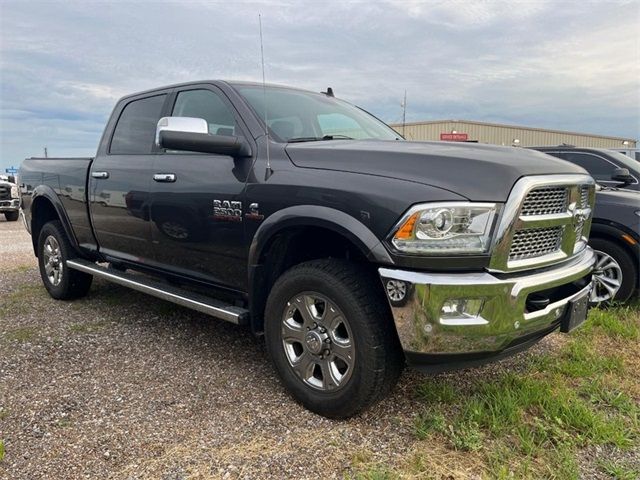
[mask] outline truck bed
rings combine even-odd
[[[29,214],[34,193],[40,194],[48,190],[56,194],[62,203],[63,208],[79,244],[91,245],[96,243],[90,227],[86,193],[88,173],[93,157],[53,158],[32,158],[23,160],[19,173],[20,185],[22,192],[22,207],[25,214]],[[34,192],[37,186],[38,191]]]

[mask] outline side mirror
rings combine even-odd
[[[634,179],[627,168],[616,168],[611,176],[612,180],[620,182],[626,185],[633,183]]]
[[[174,150],[186,151],[227,155],[235,157],[246,157],[251,156],[251,148],[244,138],[236,136],[213,135],[209,133],[208,123],[204,119],[188,117],[164,117],[159,120],[156,130],[156,145],[159,147]]]

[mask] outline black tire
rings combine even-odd
[[[277,280],[270,293],[265,310],[265,335],[268,352],[285,386],[295,399],[308,409],[326,417],[340,419],[350,417],[367,408],[387,394],[397,382],[404,365],[404,358],[384,292],[378,279],[368,271],[351,262],[334,259],[324,259],[311,261],[292,267]],[[354,355],[352,368],[345,383],[333,390],[320,390],[309,385],[296,373],[289,360],[283,342],[283,327],[285,314],[291,307],[289,301],[306,292],[317,292],[334,304],[348,322]]]
[[[616,261],[620,268],[622,273],[622,282],[613,300],[616,302],[625,302],[631,297],[638,285],[638,266],[631,254],[622,246],[612,241],[601,238],[591,238],[589,244],[595,251],[603,252],[611,257]],[[612,303],[610,301],[601,303]]]
[[[85,296],[88,292],[94,277],[89,274],[68,268],[66,264],[66,260],[76,257],[73,249],[65,233],[60,221],[52,221],[47,223],[42,228],[38,240],[38,261],[40,273],[44,285],[52,298],[62,300],[69,300],[79,298]],[[59,247],[59,259],[56,263],[60,268],[60,280],[57,284],[49,278],[45,265],[45,244],[51,236]]]
[[[19,212],[17,211],[15,212],[4,212],[4,215],[6,219],[6,221],[10,222],[17,221],[19,217]]]

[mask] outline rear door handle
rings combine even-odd
[[[92,172],[91,175],[93,178],[100,179],[105,179],[109,178],[109,172],[103,171],[94,171],[96,172]]]
[[[153,175],[153,180],[157,182],[162,182],[171,183],[176,181],[176,175],[172,173],[157,173]]]

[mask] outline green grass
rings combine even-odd
[[[34,339],[37,335],[37,329],[30,327],[21,327],[8,331],[5,335],[5,339],[10,342],[16,342],[23,343],[28,342]]]
[[[609,337],[613,338],[631,340],[640,340],[640,322],[633,320],[634,316],[637,317],[640,306],[640,302],[636,301],[633,305],[627,306],[604,309],[594,309],[589,312],[589,320],[583,327],[576,331],[576,336],[589,337],[595,334],[604,334]]]
[[[436,402],[450,404],[456,400],[456,390],[449,384],[432,380],[427,380],[418,387],[417,394],[425,403],[430,404]]]
[[[398,470],[391,470],[379,465],[375,465],[375,472],[385,472],[386,477],[365,477],[361,478],[428,477],[464,478],[470,471],[485,478],[541,478],[576,479],[580,477],[578,454],[583,448],[607,445],[621,451],[640,445],[640,405],[638,401],[640,378],[637,374],[640,331],[640,308],[635,306],[592,310],[584,327],[571,334],[561,346],[546,354],[522,358],[525,368],[515,372],[505,371],[487,378],[477,377],[470,385],[457,383],[455,376],[426,379],[417,389],[416,396],[423,408],[415,418],[413,431],[418,452],[410,459],[406,459]],[[459,475],[437,471],[437,465],[444,463],[436,461],[432,450],[434,445],[445,447],[443,456],[464,454],[475,463]],[[599,469],[615,478],[638,478],[638,472],[631,467],[596,458],[591,460]],[[366,461],[359,471],[367,471]]]
[[[71,332],[80,334],[91,333],[95,333],[100,331],[104,329],[109,323],[105,321],[97,321],[95,322],[78,323],[70,325],[69,329]]]
[[[4,441],[0,439],[0,461],[1,463],[4,459],[5,455],[5,448]]]
[[[598,463],[599,466],[602,471],[617,480],[637,480],[640,476],[640,469],[633,467],[625,465],[621,463],[609,460],[604,460]]]
[[[34,311],[35,305],[40,305],[44,302],[39,302],[38,300],[47,296],[46,291],[43,286],[30,284],[21,284],[16,286],[15,290],[7,294],[3,295],[0,305],[0,319],[2,319],[21,314],[29,313]],[[43,307],[39,307],[41,310]]]

